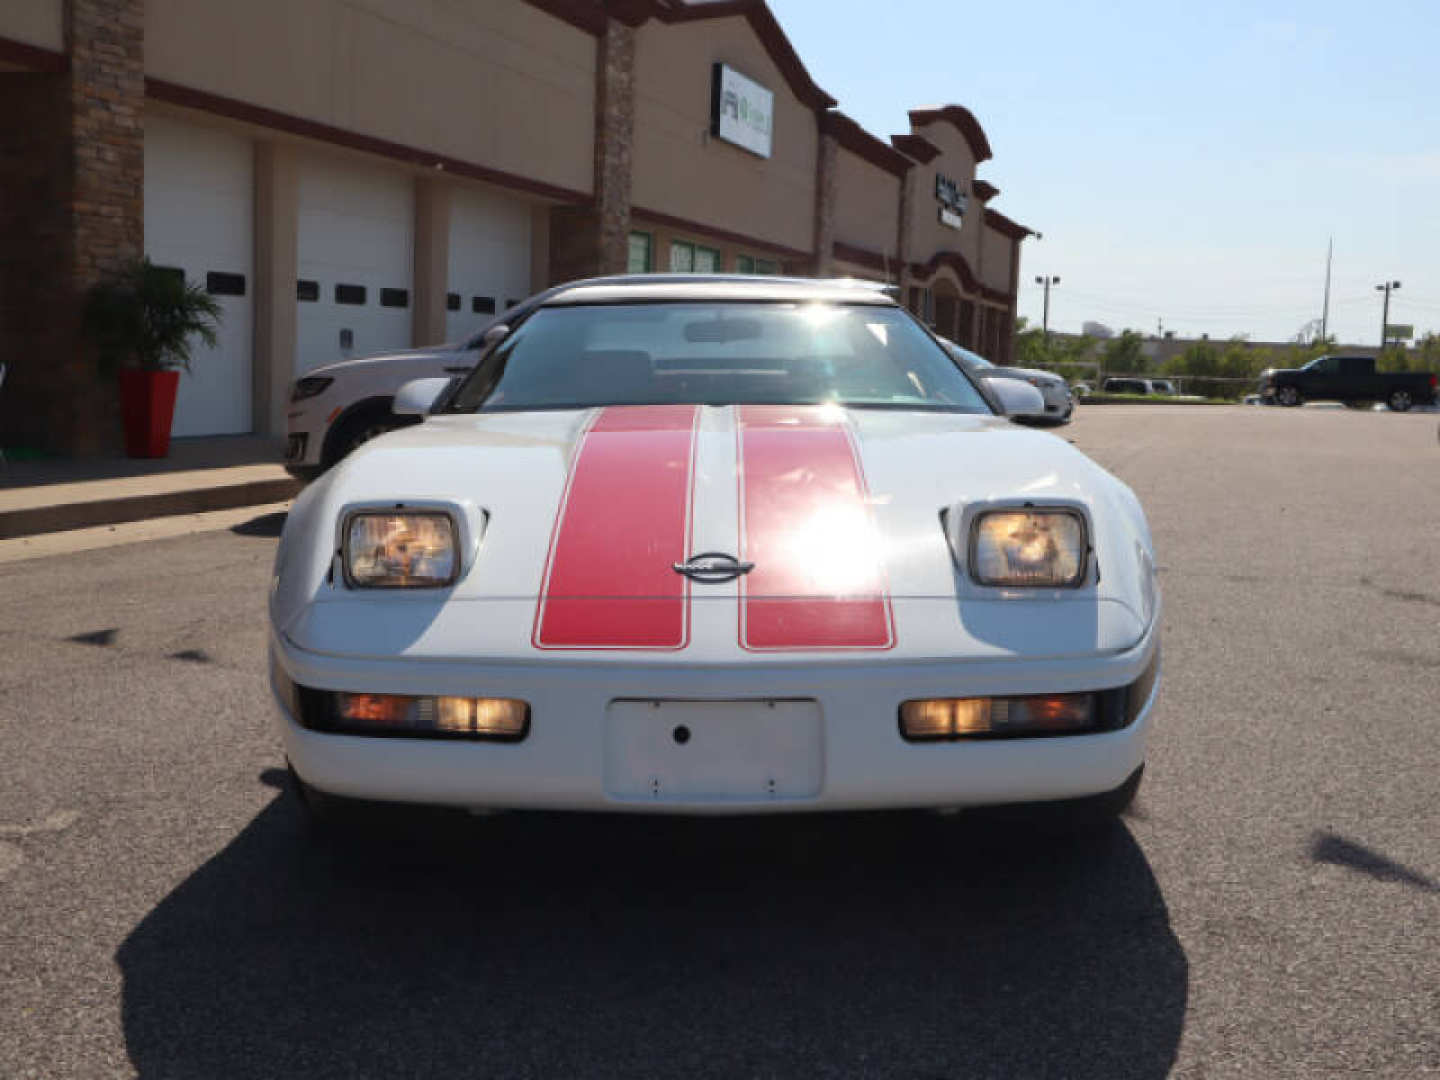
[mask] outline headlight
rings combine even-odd
[[[334,381],[332,377],[312,376],[299,379],[294,383],[290,400],[294,402],[317,396],[330,386]]]
[[[977,516],[972,527],[969,564],[972,576],[981,586],[1060,587],[1077,587],[1084,581],[1088,543],[1083,516],[1072,510],[1022,508],[986,512]]]
[[[344,531],[343,565],[346,583],[353,588],[412,588],[443,587],[457,580],[461,564],[458,531],[450,514],[437,511],[360,511],[349,516]]]

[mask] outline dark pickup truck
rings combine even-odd
[[[1260,391],[1262,397],[1284,406],[1298,406],[1307,401],[1337,401],[1358,408],[1382,400],[1393,411],[1406,411],[1414,404],[1431,404],[1436,400],[1437,377],[1434,373],[1414,372],[1377,373],[1374,358],[1361,356],[1320,356],[1299,369],[1270,369],[1261,374]]]

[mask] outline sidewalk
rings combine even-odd
[[[303,484],[289,476],[282,467],[283,440],[252,435],[174,439],[168,459],[114,459],[25,461],[0,464],[0,539],[135,521],[159,517],[281,502],[297,495]]]

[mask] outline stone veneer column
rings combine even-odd
[[[908,307],[909,303],[908,291],[912,280],[909,264],[912,257],[910,240],[912,229],[915,200],[914,191],[918,169],[911,167],[901,181],[896,251],[897,259],[896,281],[901,287],[900,303]]]
[[[598,39],[595,135],[594,191],[598,230],[598,273],[624,273],[628,262],[628,237],[631,225],[631,188],[634,123],[634,96],[635,28],[613,17],[608,19],[605,33]]]
[[[838,141],[835,135],[821,131],[817,145],[816,202],[815,207],[813,273],[819,278],[833,275],[833,251],[835,236],[835,221],[837,196]]]
[[[252,422],[256,433],[282,436],[287,429],[286,413],[290,384],[294,376],[297,337],[298,175],[294,145],[276,141],[257,141],[255,148],[254,276]]]
[[[415,183],[414,257],[412,311],[412,345],[416,347],[432,345],[446,340],[446,303],[448,283],[452,190],[449,181],[431,177],[418,177]]]
[[[92,349],[77,329],[84,293],[92,284],[143,252],[144,0],[65,0],[69,71],[50,74],[4,73],[5,115],[0,118],[0,155],[17,165],[16,182],[7,181],[0,223],[0,346],[10,367],[4,390],[6,441],[72,454],[113,452],[119,441],[117,394],[112,381],[100,378]]]
[[[634,69],[636,17],[627,22],[611,15],[597,41],[594,130],[593,202],[587,206],[556,206],[550,214],[549,277],[552,283],[593,275],[625,273],[628,263],[628,238],[631,227],[631,186],[634,121]]]
[[[68,0],[67,29],[71,64],[69,94],[73,166],[72,224],[74,240],[71,286],[77,301],[86,289],[144,252],[144,0]],[[74,395],[65,432],[66,449],[79,455],[113,450],[118,436],[118,399],[112,384],[96,378],[93,349],[83,342],[61,362],[65,384]]]

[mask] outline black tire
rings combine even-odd
[[[1413,397],[1409,391],[1402,389],[1396,389],[1391,392],[1387,399],[1387,405],[1391,411],[1400,412],[1408,411],[1413,406]]]
[[[390,411],[388,407],[376,406],[363,409],[342,420],[340,426],[327,441],[325,467],[329,468],[366,442],[388,432],[407,425]]]
[[[1303,404],[1303,400],[1300,395],[1298,389],[1292,386],[1286,386],[1278,389],[1275,395],[1275,399],[1279,405],[1286,407],[1297,407]]]

